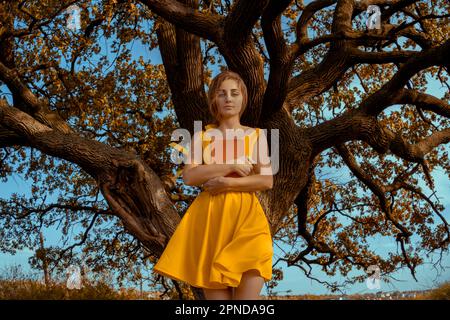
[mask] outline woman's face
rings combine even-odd
[[[216,93],[216,103],[218,111],[222,118],[229,118],[237,115],[239,118],[239,112],[241,111],[243,98],[242,94],[240,90],[236,81],[231,79],[227,79],[221,83]]]

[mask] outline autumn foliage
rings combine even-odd
[[[375,264],[386,281],[394,271],[407,267],[412,277],[429,254],[447,253],[450,231],[439,196],[447,191],[436,189],[435,174],[450,179],[450,165],[446,145],[450,140],[449,69],[450,43],[449,2],[445,0],[324,0],[308,1],[264,0],[258,1],[130,0],[34,1],[0,1],[0,178],[9,184],[20,174],[31,188],[11,193],[0,186],[7,195],[0,199],[0,251],[11,253],[27,248],[37,252],[30,262],[37,270],[47,269],[50,276],[63,272],[70,263],[84,263],[93,270],[116,269],[118,282],[146,280],[150,285],[164,287],[174,295],[185,294],[183,285],[151,274],[152,267],[198,190],[186,186],[176,172],[182,167],[170,161],[172,130],[182,127],[193,133],[194,120],[211,123],[205,95],[212,76],[225,67],[238,72],[247,84],[250,103],[242,118],[243,125],[280,130],[280,170],[274,178],[274,188],[257,194],[271,224],[275,245],[284,249],[274,260],[274,276],[268,287],[273,289],[283,277],[282,265],[292,266],[334,290],[343,285],[367,279],[366,269]],[[368,5],[379,5],[381,29],[367,29]],[[62,238],[59,246],[40,240],[40,232],[48,229]],[[77,5],[80,25],[68,28],[69,7]],[[327,280],[336,274],[346,277],[344,284]]]

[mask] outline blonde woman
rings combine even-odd
[[[268,155],[267,139],[262,130],[241,125],[240,119],[247,105],[247,88],[239,75],[230,71],[224,71],[214,78],[211,84],[208,95],[209,109],[216,122],[206,126],[199,136],[194,137],[194,144],[199,141],[202,153],[195,155],[192,144],[190,150],[190,163],[185,164],[183,171],[183,180],[188,185],[201,187],[202,191],[192,203],[186,212],[154,268],[155,272],[170,278],[183,281],[195,287],[203,288],[207,300],[259,299],[264,282],[272,278],[272,258],[273,254],[272,239],[268,221],[255,192],[272,188],[273,182],[272,168],[270,162],[262,161],[262,154]]]

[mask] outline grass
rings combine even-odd
[[[94,283],[84,283],[81,289],[68,290],[64,281],[54,282],[48,286],[38,279],[27,276],[20,271],[20,268],[11,268],[0,276],[0,300],[43,300],[127,300],[150,299],[158,299],[157,297],[149,296],[149,292],[143,292],[141,297],[139,290],[128,288],[115,289],[111,284],[105,281],[97,281]],[[450,281],[440,284],[437,288],[409,299],[422,300],[450,300]],[[316,300],[335,298],[338,296],[322,295],[312,295],[307,295],[279,296],[267,298],[271,299]],[[350,295],[346,298],[353,300],[363,299],[357,295]],[[177,297],[170,295],[169,299],[177,299]]]
[[[450,300],[450,282],[446,282],[442,284],[439,287],[424,295],[423,295],[416,297],[416,299],[421,300]]]
[[[91,284],[85,285],[80,289],[69,290],[64,284],[58,284],[58,283],[48,286],[36,280],[19,280],[0,280],[0,299],[27,300],[38,300],[42,299],[51,300],[128,300],[140,299],[139,293],[134,290],[124,290],[118,291],[107,284],[100,282],[93,285]]]

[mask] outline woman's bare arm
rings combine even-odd
[[[234,171],[233,165],[229,164],[217,164],[199,165],[195,165],[191,164],[186,166],[183,172],[183,180],[185,184],[192,186],[200,186],[205,182],[211,179],[219,176],[223,177],[229,174]]]
[[[258,138],[258,143],[255,143],[252,154],[252,161],[256,162],[254,166],[254,172],[255,174],[243,177],[231,178],[228,179],[226,189],[229,191],[261,191],[273,188],[273,173],[271,164],[270,160],[268,164],[264,164],[263,160],[268,160],[263,158],[264,152],[267,157],[269,155],[268,150],[268,146],[267,139],[262,130]]]
[[[186,185],[193,186],[201,186],[205,182],[213,178],[218,177],[223,177],[229,174],[234,171],[234,166],[231,164],[202,164],[195,161],[194,148],[193,146],[197,144],[197,143],[201,144],[201,135],[197,135],[194,139],[193,145],[191,147],[192,152],[190,152],[191,159],[190,163],[186,163],[183,169],[182,176],[183,180]],[[201,150],[201,159],[203,159],[203,150]]]
[[[230,177],[228,180],[228,187],[225,189],[228,191],[244,191],[242,192],[261,191],[271,189],[273,185],[273,175],[267,175],[256,174],[243,177],[236,177],[238,178]]]

